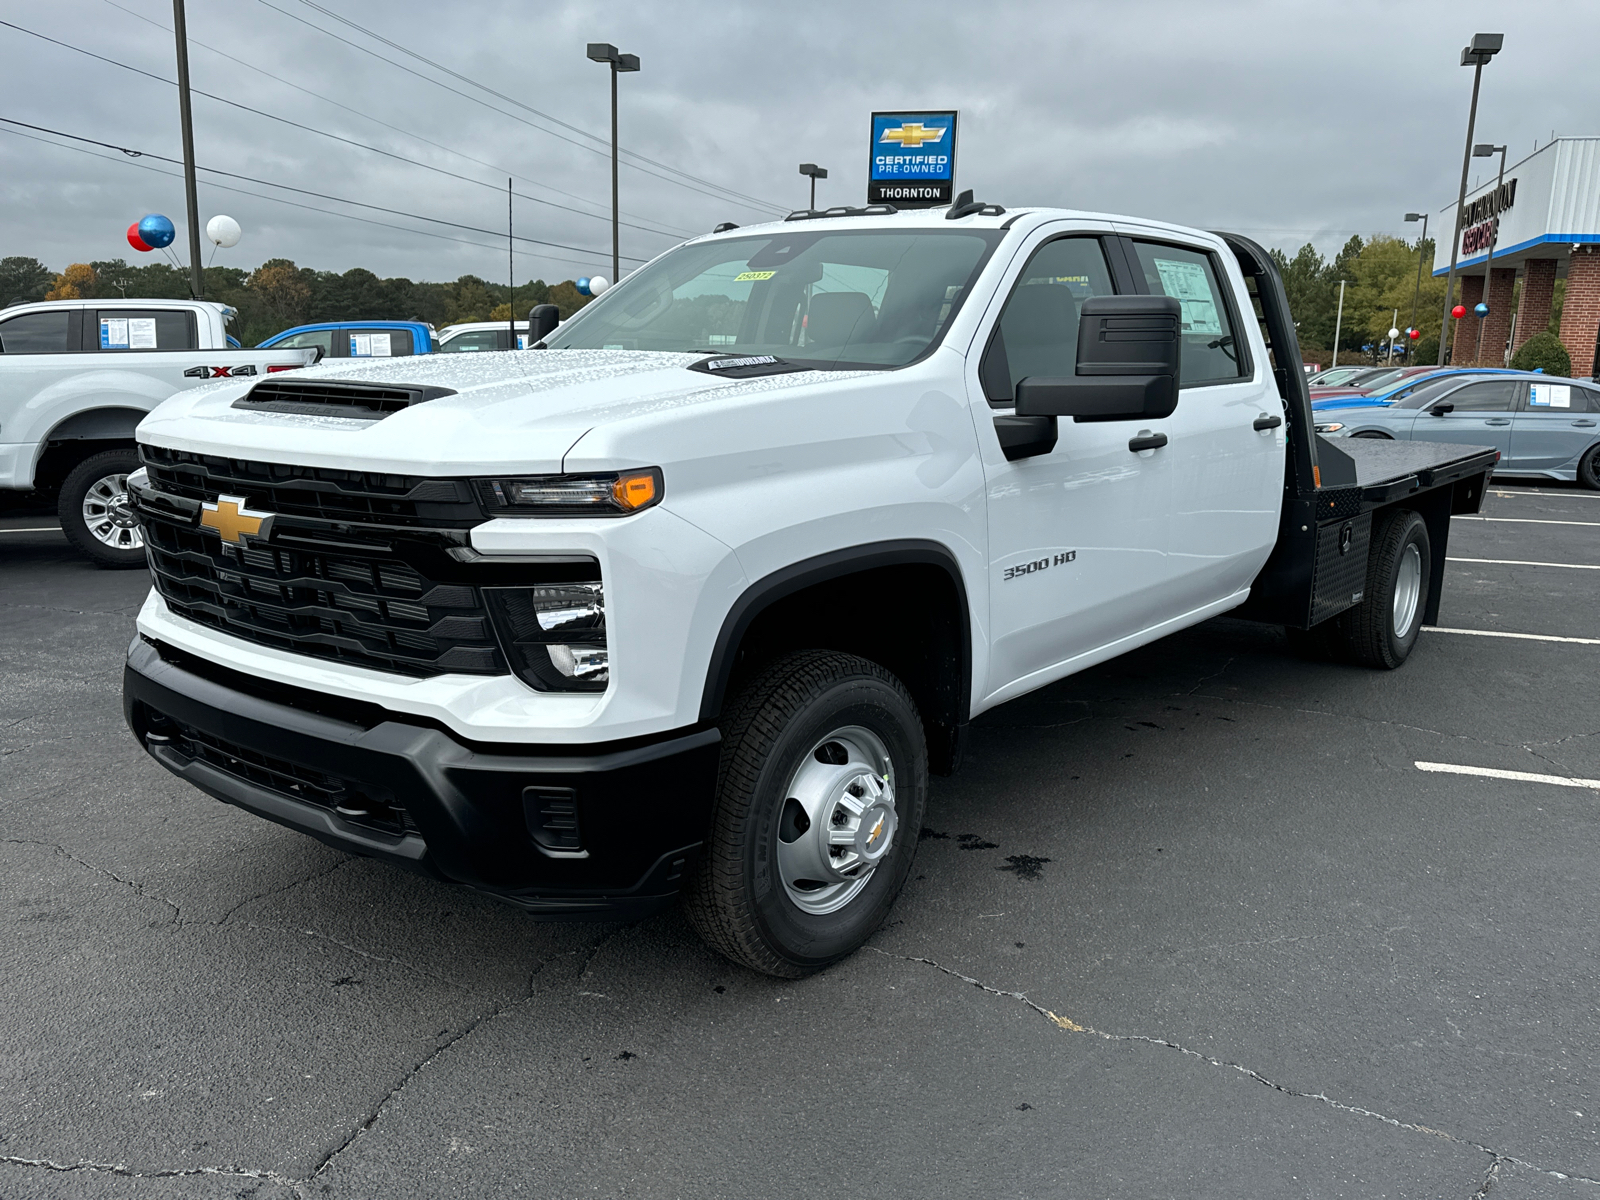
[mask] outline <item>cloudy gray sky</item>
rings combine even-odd
[[[1335,249],[1352,233],[1406,233],[1403,212],[1448,204],[1458,179],[1471,72],[1458,66],[1459,49],[1476,29],[1506,34],[1506,49],[1485,72],[1477,139],[1510,143],[1513,161],[1552,136],[1600,134],[1600,77],[1592,69],[1600,6],[1539,0],[1406,3],[1047,2],[639,2],[335,0],[188,0],[193,86],[224,100],[195,96],[197,161],[249,180],[201,172],[200,219],[227,212],[244,226],[244,241],[215,260],[249,268],[272,256],[336,271],[356,266],[417,279],[506,276],[505,237],[429,223],[378,208],[503,232],[506,176],[514,176],[516,232],[559,246],[517,245],[517,281],[607,272],[610,260],[607,72],[584,58],[585,42],[606,40],[642,57],[642,72],[622,77],[622,147],[654,161],[622,169],[623,230],[622,254],[641,260],[724,219],[746,224],[806,203],[800,160],[828,167],[818,204],[862,203],[872,109],[960,108],[958,184],[1000,204],[1050,204],[1135,214],[1245,232],[1270,245]],[[0,18],[65,46],[0,25],[1,116],[153,155],[181,158],[168,0],[0,0]],[[183,220],[183,185],[166,163],[0,124],[0,255],[34,255],[59,270],[67,261],[136,256],[123,241],[127,223],[150,211]],[[471,83],[405,55],[405,49],[433,60]],[[149,74],[89,58],[69,45]]]

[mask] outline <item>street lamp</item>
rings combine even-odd
[[[799,167],[799,174],[810,177],[810,210],[815,210],[815,191],[817,178],[826,179],[829,171],[811,163],[801,163]]]
[[[620,279],[619,198],[618,177],[618,99],[617,78],[618,72],[637,72],[640,68],[640,61],[637,55],[619,53],[614,45],[603,43],[588,43],[586,54],[590,60],[610,64],[611,98],[612,199],[613,209],[612,232],[612,281]]]
[[[1444,366],[1453,300],[1453,285],[1459,250],[1462,219],[1472,147],[1482,67],[1503,47],[1503,34],[1477,33],[1461,54],[1461,65],[1474,67],[1474,78],[1454,229],[1437,365]]]
[[[1420,284],[1423,267],[1422,248],[1427,239],[1428,213],[1422,213],[1410,212],[1405,215],[1405,221],[1409,223],[1422,220],[1422,231],[1418,244],[1418,254],[1419,258],[1414,296],[1413,307],[1408,327],[1408,331],[1416,328],[1416,320],[1420,297]],[[1408,346],[1408,363],[1411,360]]]
[[[1500,156],[1500,164],[1495,191],[1490,206],[1491,231],[1484,273],[1483,302],[1487,305],[1492,276],[1491,272],[1494,248],[1497,241],[1499,204],[1508,146],[1504,145],[1480,144],[1473,147],[1473,157],[1491,157],[1498,152]],[[1481,362],[1481,345],[1485,320],[1479,319],[1477,342],[1474,357],[1474,366]]]

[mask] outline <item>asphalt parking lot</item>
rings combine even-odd
[[[1277,631],[1219,619],[985,715],[962,773],[935,783],[913,881],[870,948],[810,981],[779,982],[745,973],[702,949],[675,911],[633,926],[536,923],[502,906],[340,853],[191,791],[149,761],[121,724],[120,667],[147,577],[97,570],[74,557],[46,515],[8,509],[0,530],[0,1197],[796,1196],[1600,1198],[1600,889],[1600,568],[1600,521],[1600,492],[1500,483],[1480,520],[1455,521],[1441,627],[1429,633],[1398,673],[1298,660]]]

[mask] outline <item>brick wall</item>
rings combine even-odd
[[[1478,365],[1501,367],[1505,366],[1505,347],[1510,334],[1513,290],[1517,273],[1515,268],[1493,267],[1488,292],[1489,315],[1484,321],[1482,349]]]
[[[1484,279],[1481,275],[1463,275],[1458,278],[1459,289],[1456,302],[1466,308],[1466,315],[1458,320],[1452,319],[1453,328],[1450,359],[1452,365],[1461,366],[1474,365],[1479,328],[1482,323],[1472,310],[1482,300]]]
[[[1597,331],[1600,331],[1600,253],[1593,247],[1584,247],[1570,257],[1559,337],[1571,356],[1573,377],[1588,378],[1594,374]]]
[[[1550,322],[1557,263],[1555,259],[1530,259],[1526,261],[1513,350],[1518,349],[1533,335],[1546,330]]]

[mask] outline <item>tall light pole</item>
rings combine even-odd
[[[1484,273],[1483,303],[1488,307],[1489,292],[1492,279],[1492,263],[1495,244],[1497,240],[1500,197],[1508,146],[1504,145],[1480,144],[1473,147],[1473,157],[1492,157],[1497,151],[1500,155],[1500,164],[1495,191],[1490,206],[1491,231]],[[1481,346],[1487,314],[1479,320],[1474,358],[1474,366],[1481,362]]]
[[[640,68],[640,61],[637,55],[619,53],[615,46],[603,43],[591,43],[586,46],[589,60],[610,64],[611,100],[612,198],[613,211],[612,230],[612,283],[620,278],[619,194],[618,179],[618,93],[617,76],[619,72],[637,72]]]
[[[1407,223],[1422,220],[1422,231],[1418,244],[1418,265],[1412,313],[1408,325],[1408,343],[1409,341],[1409,331],[1416,329],[1416,320],[1420,297],[1420,285],[1423,269],[1423,246],[1427,239],[1428,213],[1406,213],[1405,219]],[[1412,361],[1408,346],[1408,363]]]
[[[1462,216],[1464,207],[1482,68],[1503,46],[1503,34],[1474,34],[1471,43],[1461,52],[1461,66],[1474,66],[1474,78],[1454,229],[1451,258],[1444,305],[1437,365],[1444,366],[1453,302],[1453,285],[1458,258]]]
[[[177,74],[179,95],[182,148],[184,157],[184,174],[192,293],[196,300],[203,299],[203,290],[194,145],[193,137],[184,0],[173,0]]]
[[[828,176],[828,170],[811,163],[801,163],[799,167],[799,174],[810,177],[810,200],[809,209],[815,211],[815,199],[816,181],[820,178],[825,180]]]
[[[1342,310],[1346,281],[1339,280],[1340,288],[1336,321],[1336,327],[1333,347],[1332,362],[1329,370],[1337,366],[1340,333],[1342,326]]]

